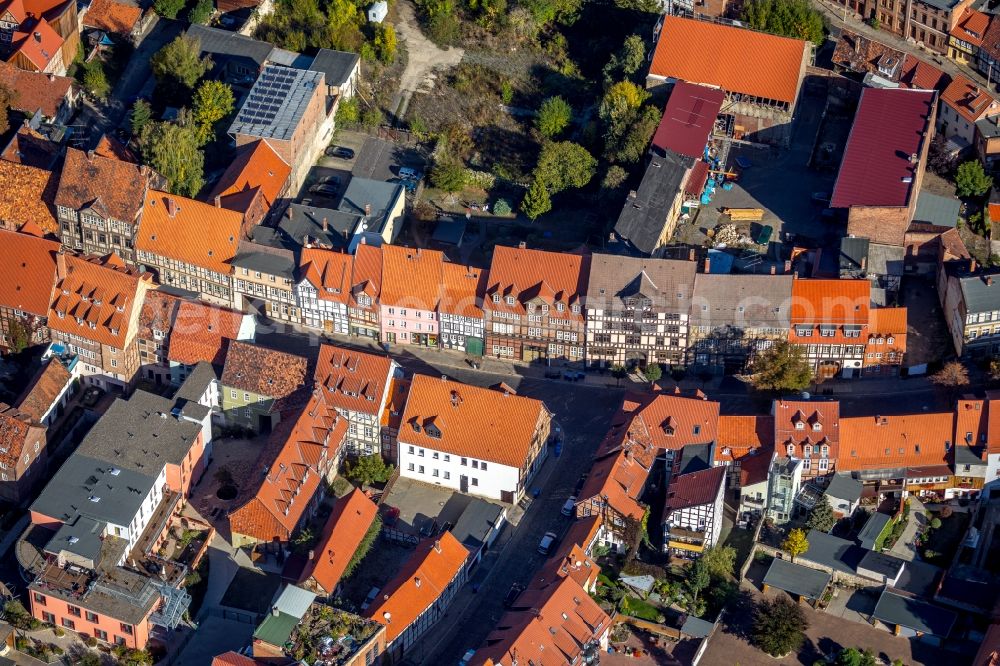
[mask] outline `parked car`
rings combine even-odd
[[[380,587],[372,587],[368,593],[364,601],[361,606],[362,611],[366,610],[376,599],[380,591]]]
[[[355,153],[353,149],[340,146],[330,146],[325,149],[325,154],[330,157],[334,157],[349,160],[354,159]]]
[[[423,173],[415,169],[408,167],[400,167],[398,175],[401,179],[406,180],[420,181],[423,177]]]
[[[459,661],[459,666],[467,666],[472,660],[475,654],[475,649],[468,649],[465,653],[460,662]]]
[[[576,497],[571,495],[566,501],[563,506],[561,510],[562,515],[569,517],[573,515],[575,511]]]
[[[541,540],[537,549],[540,554],[548,556],[558,536],[553,532],[547,532]]]
[[[524,590],[524,586],[518,583],[514,583],[509,590],[504,599],[503,604],[506,609],[512,607],[520,593]]]

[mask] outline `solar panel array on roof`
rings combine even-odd
[[[276,117],[286,96],[291,90],[296,77],[294,72],[284,72],[275,68],[269,68],[262,73],[258,82],[254,87],[239,113],[241,122],[270,124]]]
[[[230,134],[243,134],[256,137],[267,137],[288,140],[301,120],[315,92],[323,84],[323,74],[315,72],[274,65],[268,65],[260,74],[246,98],[229,130]]]

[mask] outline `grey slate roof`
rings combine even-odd
[[[371,213],[369,218],[378,222],[370,227],[376,229],[381,229],[389,213],[399,199],[404,196],[404,188],[400,184],[358,177],[352,177],[338,205],[338,210],[345,213],[361,216],[366,215],[366,205],[370,205]]]
[[[904,247],[879,244],[872,243],[869,248],[868,272],[875,275],[902,276],[904,271],[904,259],[905,251]]]
[[[845,237],[841,239],[840,254],[840,270],[842,274],[846,273],[853,276],[862,277],[866,271],[868,259],[870,241],[866,238],[856,237]]]
[[[809,531],[807,538],[810,548],[800,557],[814,563],[839,571],[852,574],[856,573],[856,567],[864,555],[864,550],[852,542],[817,530],[813,529]]]
[[[981,456],[979,447],[973,447],[966,444],[963,439],[962,443],[957,443],[954,448],[954,458],[956,467],[960,465],[983,465],[987,463]]]
[[[187,378],[178,389],[174,396],[177,405],[181,407],[183,415],[193,414],[194,404],[200,399],[211,382],[218,379],[218,374],[210,362],[201,361],[193,367]]]
[[[879,599],[873,612],[874,617],[888,624],[899,625],[920,632],[940,637],[947,637],[950,633],[956,619],[956,614],[950,611],[921,600],[895,593],[886,588]]]
[[[275,47],[269,43],[254,39],[229,31],[193,23],[187,30],[187,36],[197,38],[200,43],[201,52],[204,54],[246,58],[252,60],[261,66],[266,63]]]
[[[327,86],[341,86],[345,84],[359,61],[359,55],[355,53],[325,49],[320,48],[308,69],[324,73]]]
[[[976,126],[980,133],[986,138],[993,138],[1000,137],[1000,116],[992,116],[987,118],[984,118],[976,122]]]
[[[199,424],[176,416],[171,413],[176,405],[175,401],[138,389],[128,400],[117,399],[93,427],[77,449],[78,453],[142,474],[156,476],[166,463],[179,465],[188,453],[201,428]]]
[[[961,203],[957,198],[940,196],[927,191],[923,190],[919,193],[913,221],[927,223],[947,227],[955,228],[960,212]]]
[[[105,522],[123,526],[130,524],[145,497],[149,494],[162,467],[149,464],[142,472],[136,471],[117,460],[110,462],[102,458],[93,457],[78,449],[61,466],[32,505],[31,510],[63,522],[72,521],[75,516],[83,516],[98,522]],[[110,448],[120,444],[116,442],[109,442]],[[95,432],[96,424],[88,438]]]
[[[691,325],[696,326],[751,328],[763,327],[776,328],[788,328],[790,324],[790,310],[793,278],[789,275],[780,276],[739,274],[721,275],[698,273],[695,278],[694,296],[691,312]]]
[[[968,276],[959,279],[964,301],[968,313],[988,312],[1000,309],[1000,274],[994,274],[991,284],[987,284],[986,276]]]
[[[362,217],[353,213],[347,213],[334,209],[310,206],[296,203],[289,206],[278,222],[276,240],[284,247],[298,251],[302,246],[305,238],[309,237],[311,242],[320,246],[336,249],[346,249],[350,240]],[[253,231],[254,239],[258,240],[259,233],[265,229],[260,228]],[[327,230],[323,231],[323,219],[327,220]],[[276,241],[261,240],[266,244],[272,244]]]
[[[228,134],[285,140],[290,140],[302,119],[308,105],[319,87],[323,85],[324,78],[322,73],[275,65],[266,65],[256,80],[228,130]]]
[[[455,538],[459,540],[472,553],[478,552],[485,543],[487,537],[500,519],[504,510],[502,506],[473,497],[471,502],[467,505],[461,515],[450,530]]]
[[[860,499],[862,491],[862,483],[848,474],[837,473],[833,475],[829,484],[825,492],[829,496],[848,501],[852,503]]]
[[[826,572],[810,568],[781,559],[774,558],[763,580],[763,584],[809,599],[819,599],[832,579],[832,575]]]
[[[653,156],[635,193],[627,198],[614,228],[615,233],[641,254],[649,255],[654,251],[665,226],[668,212],[680,189],[686,173],[693,163],[692,159],[671,154],[670,156]]]
[[[868,571],[874,572],[891,580],[895,580],[906,565],[906,561],[894,556],[883,553],[879,553],[869,550],[864,555],[858,565],[858,569]]]
[[[866,522],[860,531],[857,538],[860,544],[863,548],[870,549],[874,548],[878,537],[891,519],[887,514],[876,512]]]
[[[602,254],[594,254],[591,258],[591,266],[585,306],[589,309],[621,311],[624,307],[623,298],[642,296],[651,300],[651,312],[666,312],[687,315],[691,306],[697,263],[692,261],[653,259]]]
[[[234,266],[294,280],[297,261],[291,250],[240,239],[237,252],[231,261]]]

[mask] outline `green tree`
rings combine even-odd
[[[756,646],[773,657],[780,657],[788,654],[802,645],[804,638],[804,632],[808,627],[808,621],[800,606],[785,596],[781,596],[772,600],[764,599],[755,605],[751,636]]]
[[[609,190],[616,190],[622,186],[626,180],[628,175],[626,171],[621,166],[613,165],[609,167],[601,184],[602,189]]]
[[[547,26],[553,23],[559,23],[570,26],[578,17],[583,0],[525,0],[524,6],[528,8],[538,26]]]
[[[978,197],[983,195],[989,190],[992,185],[992,179],[984,170],[981,164],[978,160],[970,160],[960,165],[956,172],[955,178],[957,193],[959,197]]]
[[[152,124],[146,138],[143,142],[143,155],[146,162],[167,179],[169,192],[184,196],[195,197],[203,185],[204,158],[196,129],[192,124],[158,122]]]
[[[375,51],[377,56],[380,61],[387,64],[392,63],[395,59],[397,47],[397,37],[394,27],[388,23],[383,23],[378,25],[375,31],[374,44]]]
[[[140,140],[152,119],[152,109],[148,102],[143,99],[138,99],[133,105],[130,122],[132,133]]]
[[[0,83],[0,134],[7,132],[9,128],[9,111],[11,107],[16,101],[18,97],[18,92],[6,85]]]
[[[569,125],[572,119],[573,112],[571,107],[562,97],[554,96],[545,99],[541,105],[535,120],[536,127],[543,136],[551,139],[562,133]]]
[[[584,148],[578,144],[567,141],[546,143],[543,147],[534,174],[536,180],[540,179],[549,195],[555,194],[571,187],[578,188],[583,187],[589,183],[596,172],[597,160]]]
[[[446,156],[436,162],[430,173],[430,181],[434,186],[451,194],[461,191],[467,185],[467,175],[465,170],[461,163],[454,159]]]
[[[753,29],[812,42],[818,46],[824,41],[825,27],[822,14],[811,6],[808,0],[749,0],[743,10],[742,21]]]
[[[345,468],[345,476],[351,481],[360,487],[369,486],[375,483],[385,483],[392,475],[395,468],[391,465],[387,465],[379,453],[360,457],[353,463],[348,463]]]
[[[600,117],[604,124],[605,152],[609,158],[616,156],[621,152],[632,127],[641,116],[640,110],[651,94],[630,81],[621,81],[610,86],[602,99],[599,110]],[[655,127],[649,128],[646,116],[642,115],[642,126],[640,130],[632,133],[632,137],[628,141],[630,145],[629,157],[638,150],[640,156],[645,150],[646,144],[637,149],[636,144],[647,143]],[[644,143],[641,136],[649,131]],[[637,161],[631,158],[627,161]]]
[[[186,4],[185,0],[155,0],[153,7],[155,12],[160,16],[171,19],[175,19]]]
[[[624,42],[619,60],[622,71],[626,76],[631,76],[637,73],[640,69],[644,67],[646,60],[646,54],[645,43],[642,37],[636,34],[626,37]]]
[[[9,624],[23,631],[27,631],[34,628],[33,618],[20,601],[13,599],[5,602],[3,608],[3,619]]]
[[[361,111],[359,101],[355,96],[339,102],[334,122],[338,125],[352,125],[356,124],[360,121]]]
[[[214,4],[213,0],[198,0],[188,13],[188,21],[193,24],[207,24],[214,13]]]
[[[730,546],[716,546],[708,548],[704,551],[700,559],[713,579],[721,579],[728,578],[734,575],[736,555],[736,550]]]
[[[11,320],[9,325],[7,334],[10,351],[15,354],[19,354],[30,345],[35,332],[35,327],[30,319],[23,317],[16,317]]]
[[[663,6],[658,0],[614,0],[615,6],[622,9],[642,12],[659,14],[662,10]]]
[[[378,536],[383,526],[382,518],[377,515],[356,549],[342,575],[342,578],[347,578],[354,572],[356,568],[370,551]]]
[[[835,666],[876,666],[876,660],[874,654],[867,650],[863,651],[852,647],[843,649],[837,656],[834,662]]]
[[[529,188],[521,204],[521,210],[529,219],[534,220],[543,214],[550,211],[552,207],[550,195],[542,178],[536,177]]]
[[[711,576],[708,566],[700,558],[687,566],[684,577],[681,603],[687,612],[696,616],[702,616],[706,609],[702,593],[711,583]]]
[[[509,216],[512,212],[511,204],[505,198],[500,198],[492,205],[493,214],[500,216]]]
[[[211,139],[215,124],[230,114],[234,107],[235,101],[231,87],[220,81],[208,80],[202,82],[195,92],[193,100],[193,117],[199,141],[203,145]]]
[[[151,69],[157,81],[171,86],[184,93],[193,89],[198,80],[206,73],[211,66],[211,59],[200,57],[200,43],[198,39],[183,35],[179,36],[159,50],[150,60]]]
[[[661,119],[661,112],[655,107],[651,105],[645,105],[639,110],[628,124],[624,134],[618,142],[607,142],[605,153],[609,160],[632,164],[639,162],[645,157],[653,135]]]
[[[648,363],[644,371],[644,376],[650,383],[654,383],[662,377],[662,368],[659,363]]]
[[[829,532],[834,526],[837,520],[829,501],[828,497],[824,494],[819,499],[812,510],[806,523],[806,527],[824,532]]]
[[[804,553],[808,550],[810,545],[807,538],[806,533],[803,529],[794,529],[789,532],[787,537],[782,543],[782,549],[789,553],[793,563],[796,556]]]
[[[100,99],[106,99],[111,89],[111,87],[107,79],[103,64],[100,59],[96,58],[83,65],[83,85],[91,94]]]
[[[809,386],[813,378],[812,367],[801,348],[786,341],[777,341],[769,348],[758,355],[751,368],[751,382],[757,390],[774,391],[801,391]]]
[[[932,519],[931,520],[929,524],[932,529],[938,529],[941,527],[942,523],[940,519],[936,517]]]

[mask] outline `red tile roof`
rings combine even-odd
[[[140,339],[151,340],[157,340],[157,334],[153,331],[158,331],[159,339],[166,339],[169,335],[177,311],[183,299],[180,297],[161,290],[157,289],[148,291],[145,297],[140,314],[137,334]]]
[[[675,476],[673,476],[667,489],[667,497],[665,507],[667,511],[675,511],[714,502],[725,479],[725,466],[718,466]]]
[[[943,90],[951,80],[950,76],[941,70],[925,61],[908,54],[905,58],[903,72],[900,78],[900,83],[909,88],[927,90]]]
[[[981,45],[991,20],[991,15],[970,8],[966,8],[954,29],[951,31],[951,35],[960,40],[977,47]]]
[[[53,233],[59,229],[56,218],[51,207],[56,195],[57,187],[57,177],[53,172],[19,163],[2,160],[0,164],[0,182],[3,186],[0,190],[0,228],[17,229],[30,222],[35,223],[46,232]]]
[[[65,40],[44,20],[38,20],[29,31],[15,31],[12,36],[12,42],[15,47],[15,53],[20,53],[40,71],[44,71],[53,58],[61,57],[60,50]]]
[[[582,301],[589,278],[589,256],[503,246],[495,246],[488,278],[487,297],[483,303],[484,310],[525,313],[528,302],[549,305],[548,317],[583,322]],[[513,297],[514,305],[507,304],[507,296]],[[499,303],[492,300],[494,295],[499,296]],[[563,306],[562,312],[557,309],[558,303]],[[578,312],[572,312],[573,306],[577,306]]]
[[[774,420],[774,440],[775,449],[779,456],[789,455],[788,446],[793,446],[793,455],[798,458],[804,458],[804,447],[808,446],[812,448],[812,456],[818,458],[822,455],[818,447],[829,446],[828,458],[835,461],[844,448],[839,444],[845,440],[839,410],[839,401],[811,401],[777,400],[773,404]]]
[[[979,120],[998,111],[998,102],[987,89],[978,85],[964,76],[957,75],[941,94],[941,101],[953,109],[970,123],[974,123]]]
[[[237,252],[243,221],[242,214],[195,200],[150,189],[146,196],[141,225],[136,237],[135,246],[137,250],[184,262],[228,276],[231,271],[230,262]]]
[[[348,254],[323,248],[303,248],[300,253],[300,273],[304,279],[317,289],[317,297],[321,300],[327,300],[347,305],[351,299],[350,284],[353,265],[353,257]]]
[[[538,440],[541,424],[552,417],[541,401],[521,396],[418,374],[413,376],[409,395],[400,427],[399,442],[462,456],[466,456],[521,469],[529,462],[533,452],[537,454]]]
[[[924,166],[911,161],[911,156],[920,154],[924,134],[927,129],[935,101],[935,93],[917,90],[865,88],[863,92],[846,147],[831,201],[831,207],[874,206],[903,207],[909,205],[917,169]]]
[[[324,390],[327,403],[336,408],[379,417],[384,397],[395,367],[393,360],[387,356],[363,352],[328,344],[322,344],[313,376],[318,386]]]
[[[207,201],[214,202],[218,196],[221,207],[244,213],[252,218],[251,224],[256,224],[262,219],[276,202],[286,187],[292,170],[265,141],[259,140],[238,148],[236,157],[224,173],[209,196]],[[254,203],[263,198],[259,205]]]
[[[375,519],[379,508],[358,488],[336,502],[319,539],[314,548],[314,558],[309,562],[302,580],[312,578],[328,594],[333,594],[348,565]]]
[[[60,147],[25,124],[14,134],[0,156],[3,160],[47,170],[52,168],[59,157]]]
[[[244,313],[194,301],[185,300],[180,302],[171,327],[167,329],[170,337],[168,359],[186,365],[194,365],[203,361],[222,366],[226,361],[230,341],[237,340],[243,321]]]
[[[231,651],[217,656],[213,658],[211,666],[257,666],[258,662],[253,658]]]
[[[427,311],[436,311],[441,298],[442,273],[444,255],[440,251],[385,245],[382,249],[382,287],[379,301],[381,306],[392,306],[417,309]]]
[[[306,384],[307,360],[300,356],[271,349],[247,342],[230,340],[220,383],[224,386],[272,398],[284,398]]]
[[[862,279],[797,279],[792,282],[792,303],[790,317],[791,324],[826,324],[841,325],[846,324],[867,325],[869,319],[870,299],[870,281]]]
[[[386,625],[386,641],[391,644],[415,620],[429,608],[445,591],[454,579],[461,575],[469,554],[465,547],[449,532],[443,532],[437,540],[427,539],[420,543],[395,578],[383,587],[382,593],[364,615]]]
[[[666,105],[663,115],[652,139],[652,146],[662,151],[670,150],[676,153],[697,159],[701,158],[725,98],[725,92],[719,89],[678,81],[674,86]]]
[[[441,301],[439,305],[439,312],[476,319],[483,319],[483,312],[479,305],[485,292],[487,279],[487,272],[480,268],[445,262],[442,269],[443,292]]]
[[[763,447],[755,450],[753,454],[743,457],[740,461],[740,486],[744,487],[768,481],[769,476],[770,466],[774,456],[775,450],[773,444],[769,443]]]
[[[47,322],[52,330],[77,336],[103,344],[123,349],[129,340],[129,328],[134,308],[140,308],[145,289],[141,284],[152,282],[149,273],[141,275],[126,268],[123,261],[115,254],[103,258],[78,256],[66,254],[66,274],[56,284]]]
[[[19,411],[27,415],[35,422],[41,422],[44,416],[66,386],[73,378],[69,371],[58,359],[50,358],[46,363],[36,374],[17,401],[16,406]]]
[[[22,453],[34,441],[41,441],[40,437],[44,433],[44,429],[31,423],[30,417],[4,403],[0,402],[0,463],[4,464],[4,469],[14,469]]]
[[[0,245],[3,249],[0,259],[0,307],[12,308],[39,317],[46,317],[56,277],[56,256],[60,248],[58,242],[26,234],[0,229]]]
[[[56,205],[78,210],[92,208],[102,217],[115,219],[130,224],[136,223],[139,214],[143,207],[147,187],[153,182],[160,182],[160,177],[149,169],[133,163],[89,153],[73,148],[68,148],[55,200]]]
[[[83,17],[83,26],[95,28],[111,33],[121,35],[129,35],[139,21],[142,15],[142,9],[136,5],[117,2],[113,0],[94,0]]]
[[[650,67],[650,75],[677,79],[719,87],[728,91],[791,103],[796,99],[804,70],[804,62],[811,47],[807,42],[719,24],[674,16],[665,16]]]
[[[106,134],[100,138],[100,140],[94,150],[94,154],[109,159],[139,164],[141,159],[131,150],[117,139]]]
[[[773,439],[774,420],[772,416],[735,416],[723,415],[719,417],[717,446],[715,452],[715,462],[724,462],[737,460],[771,443]]]
[[[664,450],[677,450],[689,444],[703,444],[716,441],[718,437],[718,430],[720,403],[702,398],[660,393],[652,397],[639,397],[640,406],[637,416],[643,422],[650,441],[657,447]]]
[[[12,108],[25,112],[29,117],[39,110],[48,118],[55,118],[70,92],[73,84],[72,78],[22,70],[8,63],[0,62],[0,82],[18,92]]]
[[[364,293],[370,298],[373,305],[378,301],[381,290],[382,280],[382,248],[362,243],[355,251],[352,278],[352,294],[354,298],[354,305],[357,306],[357,296]]]
[[[840,418],[840,437],[842,443],[837,465],[839,471],[848,471],[940,465],[948,463],[948,446],[953,444],[953,413],[922,413],[900,416],[873,416]]]
[[[297,418],[281,420],[270,436],[267,447],[260,457],[229,517],[231,532],[268,542],[276,537],[282,541],[287,541],[298,525],[320,485],[326,470],[317,469],[316,462],[323,456],[315,454],[326,449],[326,461],[336,460],[348,425],[347,420],[338,417],[334,409],[324,403],[322,394],[313,394]]]

